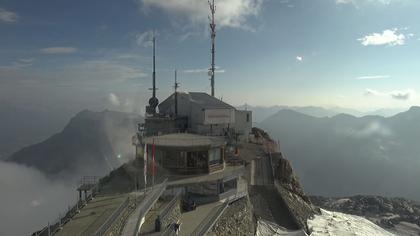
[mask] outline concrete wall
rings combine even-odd
[[[197,103],[191,102],[189,99],[189,97],[184,95],[178,97],[178,116],[184,116],[188,117],[188,125],[189,131],[201,134],[223,135],[225,130],[229,127],[232,127],[235,121],[236,111],[233,109],[207,109],[207,119],[210,113],[216,113],[223,110],[225,114],[230,116],[227,118],[222,120],[220,119],[206,120],[206,111],[202,105]],[[174,97],[172,94],[170,97],[159,105],[159,112],[165,114],[171,115],[174,114]],[[226,123],[229,118],[230,124]]]
[[[180,117],[174,118],[166,117],[168,118],[162,117],[158,117],[160,118],[149,118],[145,119],[146,126],[145,124],[146,129],[145,132],[146,136],[158,135],[171,133],[182,132],[187,128],[187,124],[188,120],[187,117]]]
[[[235,122],[235,109],[205,109],[204,112],[204,119],[203,123],[206,125],[217,124],[231,124]]]
[[[252,126],[252,111],[244,110],[236,110],[235,119],[235,124],[232,126],[235,128],[236,132],[240,133],[239,139],[242,141],[248,141],[248,137],[251,132]]]

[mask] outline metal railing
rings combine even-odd
[[[194,231],[191,235],[197,236],[195,235],[200,236],[205,235],[209,232],[219,219],[230,204],[242,198],[247,196],[247,191],[243,191],[239,192],[236,192],[236,194],[234,194],[227,198],[223,205],[216,210],[217,211],[212,211],[210,216],[206,217],[206,219],[202,222],[200,224]]]
[[[68,209],[68,210],[64,215],[64,217],[60,217],[51,224],[49,222],[48,225],[41,230],[32,234],[34,236],[50,236],[54,235],[59,231],[60,231],[63,226],[64,225],[72,219],[80,210],[82,208],[91,200],[92,200],[94,196],[94,192],[92,192],[85,198],[87,199],[82,199],[78,200],[74,206]]]
[[[144,206],[141,210],[140,208],[140,216],[137,223],[136,228],[137,229],[139,230],[141,226],[141,220],[147,213],[154,204],[158,199],[166,188],[167,184],[167,179],[159,186],[155,186],[160,189],[154,193],[154,195],[149,198],[147,198],[145,203],[144,204],[145,208]],[[137,232],[135,235],[136,235],[139,233]]]
[[[206,217],[206,219],[202,222],[200,224],[194,231],[191,235],[197,236],[201,236],[206,235],[209,231],[214,225],[227,208],[230,202],[231,201],[226,201],[225,203],[215,210],[211,212],[211,215]]]
[[[174,209],[176,206],[176,204],[180,204],[181,197],[182,195],[182,191],[177,191],[173,198],[168,204],[160,213],[161,222],[165,222],[170,214]],[[169,225],[165,225],[164,231],[160,232],[162,233],[160,234],[164,236],[175,235],[175,233],[172,226],[174,225],[170,224]]]
[[[123,235],[133,236],[137,236],[139,234],[141,226],[143,222],[143,219],[147,213],[156,202],[165,190],[167,186],[167,179],[165,179],[162,183],[153,187],[152,188],[149,193],[145,193],[147,194],[143,197],[143,200],[137,207],[126,222],[123,231]],[[152,195],[148,194],[152,193]]]
[[[181,198],[181,191],[177,191],[177,192],[173,198],[163,210],[159,214],[163,222],[166,218],[167,218],[169,214],[174,208]]]
[[[127,197],[125,201],[120,204],[119,206],[107,219],[100,227],[95,233],[94,235],[97,236],[105,235],[105,233],[109,230],[112,225],[125,209],[128,207],[129,203],[129,197]]]

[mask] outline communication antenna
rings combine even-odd
[[[179,83],[177,81],[177,70],[175,70],[175,75],[174,73],[175,77],[174,87],[175,93],[174,91],[175,100],[174,98],[175,102],[175,114],[177,117],[178,113],[178,95],[177,90],[179,87]]]
[[[152,38],[153,44],[153,71],[152,75],[153,83],[153,87],[148,90],[152,90],[152,98],[149,99],[149,105],[146,109],[148,114],[156,114],[156,107],[158,106],[159,102],[159,101],[156,96],[156,89],[157,91],[156,84],[156,55],[155,57],[156,51],[156,38],[154,34],[153,35],[153,40]]]
[[[208,3],[210,8],[211,16],[209,16],[210,23],[211,39],[211,52],[212,56],[211,61],[211,67],[209,70],[209,75],[211,76],[210,81],[211,79],[211,96],[214,96],[214,91],[215,83],[214,79],[215,75],[215,46],[216,30],[215,17],[216,7],[214,1],[215,0],[209,1],[211,0],[208,0]]]
[[[156,38],[154,34],[153,36],[153,75],[152,73],[153,81],[153,89],[152,87],[153,93],[153,97],[156,97],[156,55],[155,57],[156,53],[155,54],[156,50]]]

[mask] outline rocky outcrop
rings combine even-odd
[[[294,174],[292,167],[289,161],[283,157],[281,153],[274,153],[276,154],[272,154],[273,158],[273,160],[275,163],[274,170],[275,178],[283,188],[296,195],[303,199],[306,203],[311,204],[309,197],[305,194],[297,176],[295,175]]]
[[[253,128],[252,133],[256,142],[254,143],[262,144],[262,148],[266,155],[270,157],[274,180],[274,184],[277,191],[281,197],[289,211],[294,221],[299,227],[309,233],[309,229],[306,222],[317,212],[313,206],[310,200],[304,192],[298,178],[294,173],[293,169],[289,161],[283,157],[279,149],[278,143],[271,138],[268,133],[261,129],[257,128]]]
[[[275,153],[277,154],[272,154],[274,166],[274,171],[275,179],[274,183],[279,193],[282,197],[294,218],[295,222],[303,229],[307,232],[309,232],[309,229],[307,225],[307,220],[313,217],[313,216],[317,211],[313,206],[308,196],[304,192],[296,175],[295,176],[291,165],[289,161],[282,157],[281,153]]]

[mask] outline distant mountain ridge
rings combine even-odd
[[[13,162],[36,168],[52,177],[61,176],[78,178],[81,175],[103,175],[130,159],[134,157],[134,149],[131,143],[131,137],[135,132],[137,124],[143,119],[139,115],[112,111],[95,112],[87,110],[84,110],[71,119],[62,132],[56,134],[42,142],[24,148],[10,156],[7,160]]]
[[[267,118],[281,110],[287,109],[292,110],[308,115],[320,118],[325,117],[331,117],[343,113],[352,115],[358,117],[366,116],[371,115],[378,115],[386,117],[392,116],[400,112],[406,111],[403,109],[397,109],[399,108],[391,109],[380,109],[372,111],[367,112],[363,112],[353,109],[338,107],[333,107],[327,108],[315,106],[293,106],[279,105],[266,107],[260,106],[240,105],[242,106],[238,106],[238,109],[245,109],[253,111],[253,118],[254,122],[261,122]]]
[[[420,147],[419,143],[420,137],[420,107],[413,107],[406,111],[390,117],[372,116],[357,117],[345,114],[341,114],[331,117],[320,118],[307,115],[291,110],[281,110],[263,121],[258,125],[269,132],[273,138],[278,138],[283,152],[293,164],[306,190],[311,194],[330,196],[338,196],[359,194],[372,194],[390,196],[399,196],[420,200],[420,189],[415,187],[420,177]]]
[[[28,107],[20,107],[2,102],[0,105],[0,160],[6,158],[14,152],[24,147],[40,141],[61,130],[63,126],[67,123],[69,119],[68,115],[62,112],[56,112],[46,109],[48,108]]]

